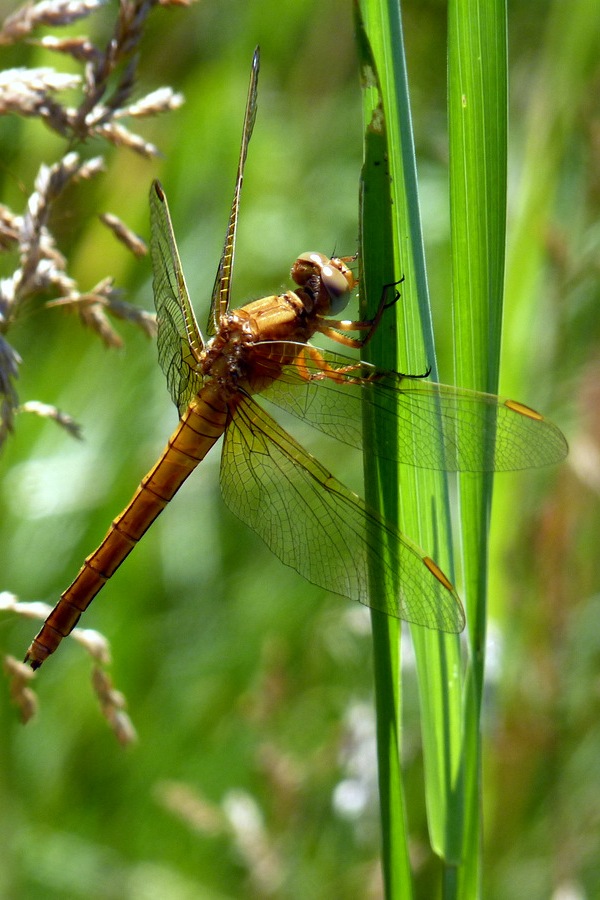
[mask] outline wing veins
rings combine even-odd
[[[233,199],[223,248],[213,288],[207,330],[208,334],[213,334],[218,330],[220,317],[226,314],[229,308],[239,208],[246,157],[256,118],[258,77],[260,65],[260,49],[256,47],[253,58],[248,93],[245,110],[239,158]]]
[[[167,383],[171,396],[181,415],[200,386],[201,382],[196,366],[204,347],[204,342],[196,320],[189,296],[175,238],[166,196],[159,182],[154,180],[150,193],[151,227],[151,250],[154,296],[157,313],[158,335],[157,339],[159,363],[167,379]]]
[[[392,615],[433,628],[453,632],[462,630],[464,615],[455,591],[443,587],[423,561],[424,553],[396,529],[367,507],[362,500],[336,479],[286,432],[251,398],[246,397],[238,405],[226,434],[221,467],[221,488],[225,500],[235,514],[258,533],[276,555],[311,582]],[[381,571],[387,588],[385,597],[369,598],[369,568],[371,564]],[[376,527],[382,529],[393,561],[389,564],[376,537]],[[255,454],[253,447],[258,440],[264,452]]]
[[[297,361],[282,368],[281,375],[261,394],[268,400],[325,433],[357,448],[362,449],[362,409],[365,404],[376,414],[381,413],[385,420],[383,445],[376,450],[379,456],[422,468],[452,471],[508,471],[561,462],[567,452],[567,445],[559,429],[547,419],[529,417],[511,407],[505,399],[488,394],[462,389],[392,372],[380,372],[370,365],[330,351],[319,350],[319,363],[305,353],[305,345],[281,341],[281,353],[290,356],[290,349],[297,348]],[[336,373],[336,381],[324,373],[323,365],[335,369],[349,367],[351,371]],[[265,348],[276,356],[272,349],[276,342],[265,342]]]

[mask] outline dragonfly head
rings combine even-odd
[[[291,275],[296,284],[304,288],[315,301],[315,312],[320,315],[337,314],[344,309],[356,284],[356,280],[352,272],[340,258],[331,259],[323,254],[316,252],[307,252],[298,257],[291,270]]]

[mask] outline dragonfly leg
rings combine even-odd
[[[398,286],[404,281],[404,276],[397,281],[387,284],[383,286],[377,311],[374,317],[367,324],[367,331],[359,346],[364,347],[371,339],[375,333],[378,327],[384,312],[396,304],[401,296]],[[388,301],[388,297],[393,288],[393,298]]]
[[[378,327],[384,312],[395,304],[401,296],[397,286],[403,282],[404,276],[399,281],[384,285],[376,314],[372,319],[361,321],[335,320],[329,318],[320,320],[318,326],[318,331],[333,340],[346,346],[357,348],[363,348],[371,339]],[[338,332],[341,331],[366,331],[365,337],[360,338],[351,338]],[[389,292],[394,289],[393,299],[388,300]]]
[[[342,345],[354,348],[361,348],[364,344],[364,340],[353,338],[338,332],[343,331],[351,331],[371,328],[371,323],[367,322],[353,322],[341,320],[334,320],[326,319],[319,323],[318,328],[318,332]]]
[[[359,375],[361,363],[337,367],[334,367],[327,363],[319,349],[306,344],[297,355],[295,362],[298,372],[302,379],[308,382],[327,379],[340,383],[362,383],[365,379]],[[309,371],[307,363],[308,358],[319,371]],[[357,379],[345,377],[351,372],[357,372]]]

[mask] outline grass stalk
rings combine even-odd
[[[506,53],[506,13],[504,3],[456,2],[450,6],[448,41],[449,75],[450,202],[452,233],[452,277],[456,383],[493,393],[497,391],[505,237],[507,102]],[[413,628],[421,705],[426,799],[431,846],[442,861],[444,896],[475,896],[478,890],[481,858],[480,731],[486,616],[487,543],[492,477],[466,476],[460,479],[460,522],[464,531],[462,563],[469,616],[470,659],[463,684],[459,638]],[[380,365],[415,374],[430,367],[436,379],[435,353],[419,209],[415,159],[400,11],[366,0],[361,8],[380,86],[389,165],[388,202],[396,279],[404,275],[403,299],[396,317],[396,355],[392,360],[374,343],[371,359]],[[384,471],[366,488],[369,502],[385,497],[381,509],[434,555],[449,572],[453,573],[446,480],[436,473],[402,472],[397,475]],[[409,889],[391,890],[396,862],[386,854],[406,855],[407,835],[401,847],[384,834],[384,866],[388,896],[410,896]],[[370,273],[372,245],[382,245],[382,237],[363,220],[364,276]],[[390,690],[376,700],[379,717],[386,702],[400,710],[400,698]],[[385,794],[395,788],[392,782],[380,783],[382,811],[395,805]],[[374,621],[375,657],[383,651],[378,622]],[[389,652],[376,661],[376,671],[395,657]],[[380,758],[389,759],[390,743],[380,750]],[[402,496],[401,508],[388,498]],[[367,128],[366,162],[371,137]],[[387,827],[390,816],[382,815],[383,828]],[[379,673],[376,690],[386,681]],[[367,280],[366,293],[376,290]],[[395,676],[390,668],[388,682]]]

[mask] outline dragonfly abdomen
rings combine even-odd
[[[63,593],[28,650],[26,658],[34,669],[38,668],[77,624],[80,617],[106,582],[111,577],[190,474],[205,456],[224,431],[228,415],[227,406],[206,390],[206,398],[202,393],[193,399],[157,463],[143,479],[128,505],[114,521],[101,544],[85,561],[74,581]]]

